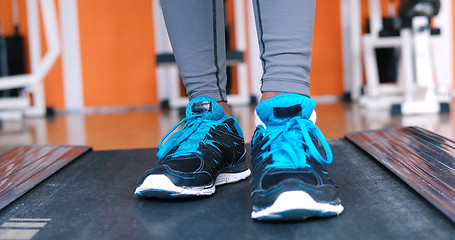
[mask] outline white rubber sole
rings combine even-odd
[[[344,209],[342,205],[334,205],[316,202],[310,195],[303,191],[290,191],[280,194],[279,196],[273,204],[273,205],[265,209],[258,211],[253,211],[251,215],[252,219],[265,220],[303,220],[307,218],[316,216],[321,217],[325,217],[337,215],[341,214]]]
[[[214,186],[188,187],[183,187],[177,186],[172,183],[168,177],[162,174],[158,175],[151,175],[146,178],[140,186],[135,189],[135,194],[141,196],[173,197],[186,196],[199,196],[210,195],[214,193],[216,186],[224,184],[237,182],[246,178],[251,174],[251,171],[248,169],[244,171],[239,173],[223,173],[218,175]]]

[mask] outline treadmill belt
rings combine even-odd
[[[29,190],[76,158],[90,149],[89,147],[63,146],[53,145],[33,145],[17,147],[1,155],[0,156],[0,210],[2,209]]]
[[[23,232],[23,239],[202,239],[392,239],[451,239],[455,234],[455,225],[444,215],[379,163],[347,140],[343,139],[328,140],[334,154],[334,162],[327,168],[338,186],[342,203],[345,209],[341,216],[322,219],[312,218],[302,222],[259,222],[251,219],[252,202],[250,196],[250,178],[237,183],[219,186],[213,196],[200,198],[167,200],[138,198],[133,193],[144,172],[157,163],[155,156],[158,149],[146,149],[103,151],[93,151],[83,155],[47,179],[27,193],[0,211],[0,239],[4,236],[16,236]]]
[[[394,173],[425,198],[455,222],[455,142],[434,133],[418,127],[399,127],[348,134],[346,137],[368,153]]]

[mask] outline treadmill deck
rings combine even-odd
[[[157,163],[155,156],[157,149],[119,150],[113,151],[93,151],[85,154],[45,180],[27,193],[0,211],[0,240],[10,236],[21,236],[25,239],[211,239],[297,239],[301,238],[332,239],[451,239],[455,234],[455,224],[416,192],[383,166],[356,146],[344,139],[328,140],[334,154],[334,162],[327,167],[339,189],[341,201],[345,209],[341,216],[321,219],[314,218],[301,222],[259,222],[251,219],[250,178],[237,183],[219,186],[213,196],[204,198],[164,200],[138,198],[133,193],[144,172]]]

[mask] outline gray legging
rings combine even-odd
[[[218,101],[226,101],[226,56],[224,27],[224,9],[223,0],[161,0],[165,21],[179,70],[188,95],[190,99],[202,95],[207,95]],[[253,0],[258,38],[263,71],[261,92],[269,91],[292,92],[310,96],[309,87],[309,78],[311,59],[315,8],[316,0]]]

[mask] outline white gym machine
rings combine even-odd
[[[430,27],[430,18],[436,15],[440,8],[440,0],[402,0],[399,11],[400,26],[395,37],[382,34],[383,26],[380,0],[369,0],[369,8],[370,20],[369,24],[370,32],[363,35],[363,55],[365,66],[366,84],[364,88],[364,93],[359,99],[360,104],[369,109],[380,109],[389,108],[393,114],[401,114],[405,115],[416,114],[427,114],[449,112],[450,92],[452,88],[450,80],[445,79],[439,67],[438,58],[436,49],[437,45],[438,31],[432,31]],[[379,77],[376,50],[382,48],[394,48],[398,50],[399,62],[398,78],[395,83],[381,83]],[[388,14],[395,12],[392,8]]]
[[[27,12],[28,37],[29,45],[29,52],[31,69],[31,73],[28,74],[0,77],[0,90],[17,89],[21,89],[19,97],[4,98],[0,98],[0,120],[5,121],[15,121],[20,120],[25,116],[36,117],[46,115],[46,110],[43,80],[51,69],[60,53],[59,33],[57,23],[57,17],[55,4],[55,0],[26,0]],[[40,23],[40,17],[38,9],[41,9],[41,13],[47,47],[47,51],[43,57],[41,50]],[[13,6],[17,7],[17,3],[13,0]]]

